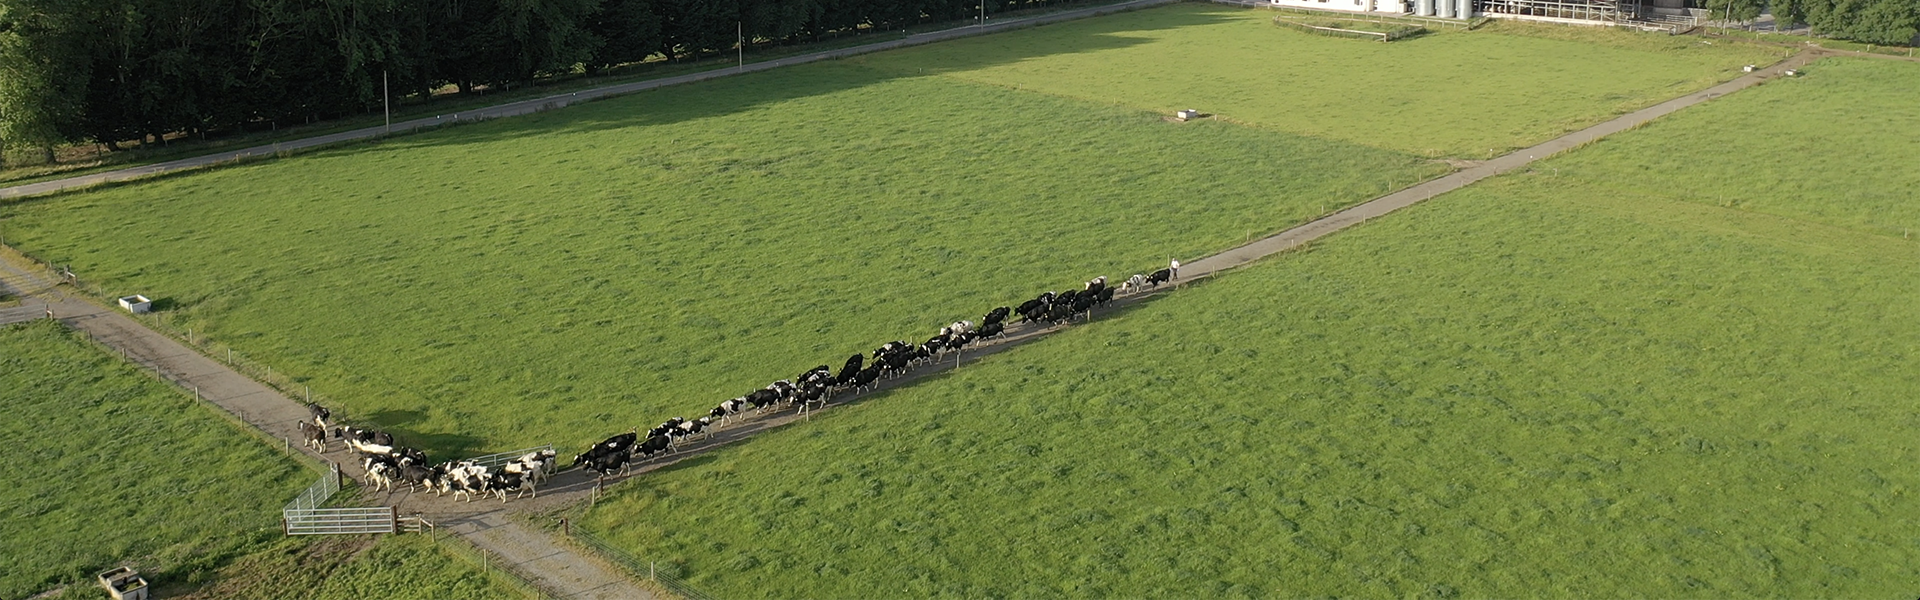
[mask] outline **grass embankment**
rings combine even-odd
[[[0,534],[6,568],[0,570],[0,597],[19,598],[65,582],[91,583],[92,573],[128,559],[157,568],[193,570],[202,556],[221,553],[259,537],[259,532],[276,527],[280,507],[317,474],[247,436],[169,386],[144,375],[59,325],[45,321],[0,328],[0,403],[9,415],[0,425],[0,445],[25,454],[0,472]]]
[[[1496,22],[1471,32],[1440,31],[1401,43],[1369,45],[1273,27],[1273,12],[1193,3],[1050,26],[1044,30],[956,41],[849,60],[898,72],[924,72],[1105,103],[1116,103],[1163,113],[1189,108],[1260,127],[1438,157],[1485,159],[1492,153],[1526,146],[1738,76],[1742,64],[1773,62],[1788,52],[1777,47],[1620,30]]]
[[[1217,250],[1446,170],[1411,153],[1368,146],[1445,147],[1467,138],[1529,144],[1569,122],[1591,122],[1634,98],[1689,90],[1748,57],[1744,49],[1635,49],[1645,38],[1595,36],[1595,44],[1475,32],[1418,53],[1352,63],[1353,43],[1275,30],[1258,11],[1184,5],[995,35],[991,44],[963,41],[672,88],[532,116],[1,207],[9,241],[47,260],[73,264],[83,279],[157,298],[172,322],[300,378],[359,418],[442,455],[544,443],[585,444],[613,431],[689,412],[845,355],[1098,274],[1123,275]],[[1352,104],[1355,86],[1274,84],[1420,74],[1401,65],[1436,52],[1475,56],[1518,47],[1564,53],[1568,69],[1525,66],[1469,84],[1397,86],[1394,93],[1421,112],[1484,93],[1473,123],[1328,113],[1321,122],[1352,120],[1328,140],[1302,136],[1298,107]],[[1169,123],[1147,99],[1178,87],[1231,122]],[[1566,74],[1592,66],[1588,54],[1646,63],[1620,83]],[[1536,87],[1548,100],[1505,106]],[[1481,118],[1515,130],[1490,135]]]
[[[1805,78],[1745,92],[1342,234],[1308,251],[1267,262],[872,401],[636,481],[600,503],[584,524],[652,559],[685,563],[684,572],[716,597],[1010,596],[1867,597],[1907,594],[1920,574],[1920,521],[1902,517],[1916,511],[1920,372],[1912,368],[1920,332],[1920,241],[1824,222],[1823,209],[1848,214],[1849,195],[1803,196],[1764,177],[1723,184],[1749,201],[1729,208],[1672,194],[1729,167],[1762,170],[1782,157],[1672,141],[1702,129],[1746,127],[1754,109],[1795,105],[1831,106],[1869,90],[1920,82],[1917,66],[1823,62]],[[1807,141],[1808,152],[1850,152],[1856,136],[1920,137],[1920,122],[1855,119],[1851,111],[1801,115],[1833,135]],[[1671,169],[1645,170],[1632,157],[1675,152]],[[1866,153],[1863,168],[1904,169],[1901,157]],[[1859,187],[1899,182],[1870,176]]]

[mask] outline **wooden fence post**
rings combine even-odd
[[[394,534],[401,533],[400,520],[396,506],[389,506],[392,525]]]

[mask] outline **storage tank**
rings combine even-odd
[[[1453,18],[1453,0],[1435,0],[1437,17],[1444,18]]]
[[[1434,0],[1415,0],[1416,5],[1415,9],[1415,13],[1420,16],[1431,16],[1434,14],[1433,5]]]
[[[1457,0],[1456,11],[1456,17],[1463,19],[1469,19],[1473,17],[1473,0]]]

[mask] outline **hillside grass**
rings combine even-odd
[[[1274,72],[1256,69],[1275,50],[1366,46],[1277,30],[1258,11],[1182,5],[995,35],[986,47],[966,40],[671,88],[535,115],[51,198],[0,204],[7,240],[42,259],[67,265],[111,294],[142,293],[154,298],[169,322],[300,380],[349,419],[396,431],[406,443],[448,456],[547,443],[583,445],[618,430],[700,410],[779,378],[1058,287],[1101,274],[1122,276],[1209,253],[1448,170],[1375,136],[1371,116],[1328,114],[1321,121],[1356,119],[1345,141],[1305,127],[1268,127],[1241,113],[1284,115],[1300,106],[1292,96],[1249,92],[1220,119],[1174,124],[1137,99],[1180,86],[1200,90],[1260,82]],[[1585,90],[1520,110],[1488,110],[1519,130],[1496,136],[1510,143],[1534,142],[1570,121],[1595,121],[1636,95],[1677,94],[1712,80],[1745,51],[1704,49],[1617,55],[1617,46],[1647,43],[1632,36],[1593,43],[1476,33],[1459,35],[1463,57],[1513,46],[1580,54],[1646,59],[1663,84],[1628,77],[1617,84],[1543,68],[1452,86],[1417,86],[1420,106],[1440,106],[1468,88],[1500,98],[1516,89]],[[1359,64],[1329,58],[1286,67],[1319,82],[1347,79],[1374,68],[1406,74],[1389,59]],[[1135,61],[1141,53],[1196,57],[1196,47],[1210,47],[1212,59],[1170,84],[1163,63]],[[1423,124],[1417,147],[1440,147],[1484,123]],[[1037,63],[1093,70],[1040,88],[1057,68],[1000,83],[1006,69]],[[1351,87],[1299,88],[1325,105],[1346,102]],[[955,51],[1016,47],[955,59]]]
[[[1913,520],[1919,412],[1920,242],[1825,222],[1818,211],[1848,205],[1850,196],[1800,197],[1792,187],[1756,186],[1746,206],[1718,206],[1661,193],[1731,166],[1761,170],[1778,156],[1727,153],[1715,145],[1660,144],[1706,123],[1738,128],[1756,105],[1829,101],[1906,72],[1824,62],[1807,81],[1728,97],[1511,175],[1489,180],[1321,242],[936,378],[620,485],[581,524],[649,559],[673,562],[714,597],[1627,597],[1880,597],[1907,594],[1920,576],[1920,521]],[[1807,150],[1836,153],[1864,130],[1895,137],[1912,134],[1835,110],[1802,116],[1834,134]],[[1647,171],[1618,153],[1651,144],[1675,153],[1671,168]],[[1862,155],[1863,168],[1904,169],[1898,156]],[[1619,186],[1631,178],[1654,193]]]
[[[204,555],[223,553],[258,538],[263,530],[278,536],[278,510],[318,474],[247,436],[168,385],[144,375],[59,324],[41,321],[0,327],[0,403],[9,417],[0,421],[0,447],[11,448],[19,458],[0,471],[0,541],[0,598],[19,598],[75,581],[92,586],[93,573],[131,559],[149,570],[194,569]]]
[[[1479,159],[1543,141],[1740,75],[1741,65],[1772,62],[1786,56],[1786,49],[1759,44],[1603,28],[1572,27],[1498,21],[1471,32],[1439,30],[1419,38],[1386,44],[1363,44],[1281,28],[1269,22],[1274,12],[1202,3],[1185,4],[1066,23],[1024,32],[970,39],[847,59],[856,63],[900,73],[936,73],[955,78],[1170,114],[1187,107],[1252,126],[1436,157]]]

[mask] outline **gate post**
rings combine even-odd
[[[397,534],[401,532],[400,521],[396,506],[389,506],[391,521],[393,529],[392,533]]]

